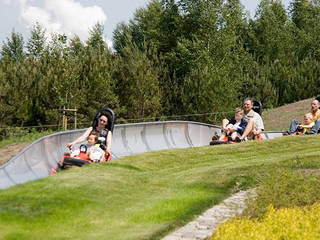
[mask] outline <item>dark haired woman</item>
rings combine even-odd
[[[107,130],[106,127],[108,124],[108,114],[106,113],[102,113],[100,117],[98,118],[98,122],[96,127],[90,127],[79,137],[72,142],[65,145],[69,148],[71,148],[76,144],[86,141],[86,140],[89,135],[93,130],[99,133],[99,139],[100,147],[104,150],[105,150],[111,155],[112,134],[112,132]]]

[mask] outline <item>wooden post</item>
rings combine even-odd
[[[63,116],[62,117],[62,128],[66,131],[68,127],[67,111],[68,112],[73,112],[74,114],[75,119],[74,120],[74,127],[76,130],[77,126],[77,111],[76,107],[75,109],[66,109],[64,105],[62,112]]]
[[[66,122],[66,116],[65,105],[63,108],[63,119],[62,120],[63,130],[66,130],[67,129]]]
[[[75,107],[75,116],[74,125],[74,129],[78,128],[77,127],[77,110]]]
[[[64,118],[65,122],[64,125],[65,129],[63,130],[67,130],[68,126],[68,122],[66,114],[65,116],[65,120]]]

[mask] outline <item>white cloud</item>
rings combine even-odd
[[[12,0],[0,0],[0,4],[1,3],[9,5],[11,4]]]
[[[112,40],[108,39],[109,38],[104,38],[104,40],[106,43],[109,49],[112,49],[113,48],[113,44]]]
[[[74,0],[46,0],[43,2],[43,6],[36,6],[32,5],[33,1],[31,0],[19,0],[21,13],[21,21],[30,28],[36,23],[38,23],[44,27],[49,34],[54,33],[66,34],[68,36],[78,35],[82,41],[86,40],[89,36],[89,30],[97,23],[104,25],[107,19],[106,15],[101,7],[95,5],[86,7]]]

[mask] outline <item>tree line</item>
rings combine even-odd
[[[165,116],[233,111],[235,107],[240,105],[243,98],[249,96],[261,101],[265,108],[275,107],[317,95],[320,84],[320,0],[292,0],[286,10],[280,0],[262,0],[259,5],[253,18],[249,17],[239,0],[153,0],[144,8],[138,9],[128,24],[120,23],[114,31],[113,38],[114,49],[110,51],[104,40],[103,26],[97,24],[90,31],[90,37],[83,43],[77,35],[69,39],[66,35],[55,34],[48,40],[46,32],[38,23],[32,28],[30,37],[26,42],[21,34],[13,31],[2,46],[0,60],[0,126],[22,126],[56,124],[60,119],[57,109],[64,107],[78,108],[78,116],[81,121],[90,121],[100,107],[109,106],[116,112],[118,119],[141,119]],[[212,115],[202,117],[202,121],[212,122]]]

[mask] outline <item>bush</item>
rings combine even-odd
[[[284,207],[288,207],[301,206],[311,205],[320,199],[320,188],[318,187],[320,184],[320,177],[307,173],[315,171],[307,170],[303,172],[292,170],[286,170],[280,169],[270,174],[269,175],[266,180],[262,182],[260,187],[257,190],[257,198],[248,204],[248,208],[245,213],[248,217],[260,217],[264,215],[267,211],[270,204],[271,204],[277,209]]]
[[[272,239],[309,240],[320,239],[320,232],[319,228],[320,222],[320,203],[316,203],[310,207],[304,207],[284,208],[276,211],[272,205],[269,206],[267,212],[261,220],[250,220],[248,217],[235,219],[220,226],[214,235],[210,240],[221,240],[226,239],[231,240],[264,239]]]

